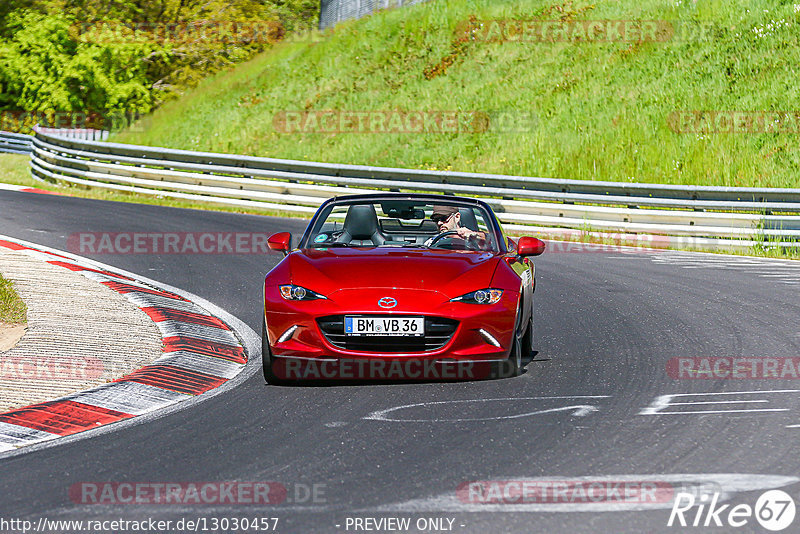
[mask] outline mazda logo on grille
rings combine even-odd
[[[397,303],[396,299],[389,297],[383,297],[378,301],[378,305],[383,308],[391,308],[396,307]]]

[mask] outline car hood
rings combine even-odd
[[[293,283],[329,296],[340,290],[365,289],[421,289],[438,291],[449,298],[489,286],[500,256],[484,252],[446,250],[373,248],[333,248],[329,249],[307,249],[289,254],[291,279]]]

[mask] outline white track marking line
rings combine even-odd
[[[666,395],[667,396],[698,396],[721,395],[753,394],[766,393],[800,393],[800,389],[783,389],[779,390],[756,390],[724,392],[716,392],[694,393],[685,393]]]
[[[656,415],[670,415],[701,414],[712,414],[735,413],[771,412],[781,412],[790,411],[790,408],[776,408],[774,409],[748,409],[726,410],[716,410],[694,411],[679,411],[675,412],[659,411]]]
[[[424,419],[396,419],[387,417],[387,414],[403,409],[448,404],[487,402],[516,402],[524,400],[549,400],[556,399],[560,400],[571,399],[600,399],[609,398],[609,396],[558,396],[554,397],[518,397],[487,399],[471,399],[440,401],[433,401],[403,405],[381,410],[373,411],[362,419],[392,422],[462,422],[496,420],[514,419],[536,415],[573,410],[572,416],[585,416],[599,410],[594,405],[577,404],[507,416],[498,416],[483,418]]]
[[[719,395],[763,395],[777,393],[798,393],[800,390],[758,390],[754,391],[721,392],[701,393],[670,394],[658,396],[654,399],[649,406],[642,409],[638,415],[671,415],[694,414],[737,413],[772,412],[789,411],[789,408],[740,409],[699,411],[678,411],[672,412],[662,411],[676,405],[696,404],[700,402],[672,403],[673,399],[685,397],[705,397]],[[744,399],[748,401],[755,400],[769,403],[769,400],[759,399]],[[737,401],[731,401],[732,404],[737,404]]]
[[[689,405],[719,404],[730,404],[753,403],[768,403],[768,400],[743,400],[739,401],[706,401],[690,402],[674,403],[670,403],[670,406]]]
[[[13,184],[0,183],[0,190],[19,191],[24,191],[25,189],[29,189],[33,187],[29,186],[25,186]]]

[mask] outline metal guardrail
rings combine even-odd
[[[29,154],[33,151],[32,144],[33,140],[33,136],[19,133],[0,131],[0,152],[6,153]],[[107,139],[111,135],[109,131],[93,129],[80,129],[40,128],[39,131],[45,133],[78,139],[87,140],[95,140],[102,141]]]
[[[31,165],[35,178],[171,197],[310,214],[326,199],[336,195],[372,192],[376,190],[415,191],[485,197],[506,227],[557,235],[569,230],[671,236],[679,244],[708,248],[740,248],[766,241],[769,246],[800,246],[800,189],[737,188],[604,182],[401,169],[286,160],[178,150],[75,139],[36,130]]]
[[[110,134],[110,131],[91,128],[52,128],[37,126],[36,130],[43,133],[76,139],[84,140],[101,141],[107,140]]]
[[[32,153],[32,136],[10,132],[0,131],[0,152],[6,153],[27,154]]]

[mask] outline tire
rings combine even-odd
[[[532,357],[534,350],[535,339],[534,336],[535,331],[534,326],[534,314],[533,301],[531,307],[531,312],[529,320],[527,326],[525,335],[522,341],[522,347],[523,351],[527,352],[528,356]],[[523,358],[525,355],[523,352]]]
[[[506,360],[497,362],[494,374],[495,378],[512,378],[520,375],[522,371],[523,337],[525,336],[520,336],[520,325],[516,325],[513,336],[512,343],[512,347]]]
[[[514,345],[509,355],[507,367],[509,377],[515,377],[520,375],[522,371],[522,357],[523,345],[522,343],[523,339],[516,332],[513,341]]]
[[[284,384],[286,382],[280,379],[274,374],[273,367],[273,362],[266,329],[265,319],[262,319],[262,359],[263,375],[267,384],[276,385]]]

